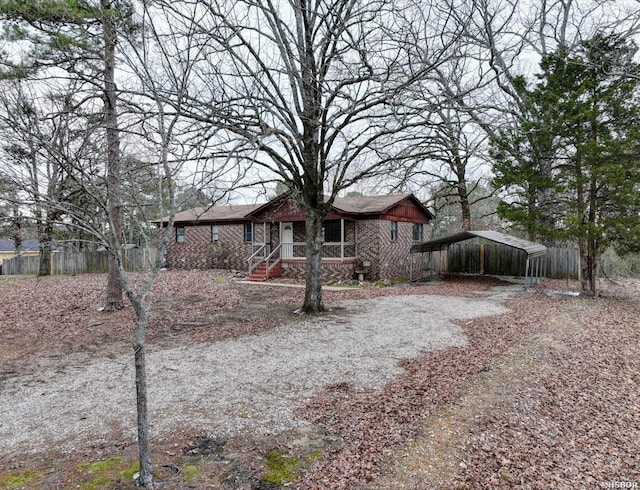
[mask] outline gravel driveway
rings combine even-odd
[[[454,319],[467,319],[504,312],[505,291],[499,291],[482,298],[465,298],[425,295],[390,296],[364,300],[345,301],[335,306],[333,313],[317,317],[302,317],[261,334],[206,344],[184,345],[151,353],[148,357],[150,416],[153,434],[163,434],[182,426],[199,428],[212,435],[225,437],[245,433],[274,433],[306,424],[295,415],[298,408],[325,385],[347,381],[361,391],[379,388],[399,373],[398,361],[427,351],[465,344],[466,339],[461,330],[450,322]],[[0,389],[0,457],[23,452],[36,452],[50,444],[66,451],[122,436],[133,441],[135,437],[135,408],[132,352],[126,352],[121,356],[81,365],[69,358],[54,361],[34,375],[6,379]]]

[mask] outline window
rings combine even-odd
[[[416,241],[423,241],[423,239],[424,225],[420,223],[414,223],[413,226],[413,240]]]
[[[185,228],[182,226],[176,226],[175,229],[176,239],[176,243],[184,243],[185,241]]]
[[[217,243],[219,240],[219,227],[216,225],[212,225],[211,228],[211,242],[213,243]]]
[[[391,240],[393,241],[397,241],[398,237],[398,222],[396,221],[391,221],[390,224],[390,228]]]
[[[243,228],[244,242],[253,242],[253,224],[251,223],[244,223]]]
[[[333,242],[342,242],[341,222],[337,220],[330,220],[324,222],[324,242],[330,243]]]

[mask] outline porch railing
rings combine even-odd
[[[323,244],[322,251],[323,258],[337,258],[341,259],[348,258],[356,258],[356,247],[355,243],[349,242],[342,243],[340,242],[328,242]],[[288,258],[300,259],[306,257],[306,242],[295,242],[291,244],[284,244],[288,247],[282,249],[282,258]]]

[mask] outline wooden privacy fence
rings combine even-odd
[[[481,258],[479,243],[453,243],[448,246],[448,250],[434,251],[430,260],[429,268],[434,271],[439,271],[453,273],[467,273],[495,275],[518,276],[526,276],[526,264],[527,254],[522,250],[508,246],[487,244],[483,245],[483,253]],[[574,248],[549,247],[542,265],[544,277],[559,279],[579,279],[579,259],[578,250]]]
[[[108,260],[109,254],[105,251],[99,252],[53,252],[51,259],[51,274],[56,275],[106,272],[108,268]],[[3,275],[36,275],[39,271],[39,256],[19,256],[9,259],[5,259],[1,266]],[[137,249],[129,249],[124,251],[124,263],[126,271],[143,271],[148,270],[150,266],[156,259],[156,250],[151,248],[139,248]]]

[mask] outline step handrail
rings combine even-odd
[[[266,264],[266,279],[270,278],[269,277],[269,271],[278,264],[281,260],[281,258],[279,254],[274,263],[273,263],[270,268],[269,263],[270,261],[274,256],[280,250],[281,246],[281,244],[280,244],[272,250],[272,251],[264,260]]]
[[[268,244],[264,243],[252,254],[251,254],[247,260],[247,261],[249,265],[249,274],[250,274],[265,260],[261,257],[259,257],[259,259],[255,264],[253,263],[257,256],[263,252],[267,245]]]

